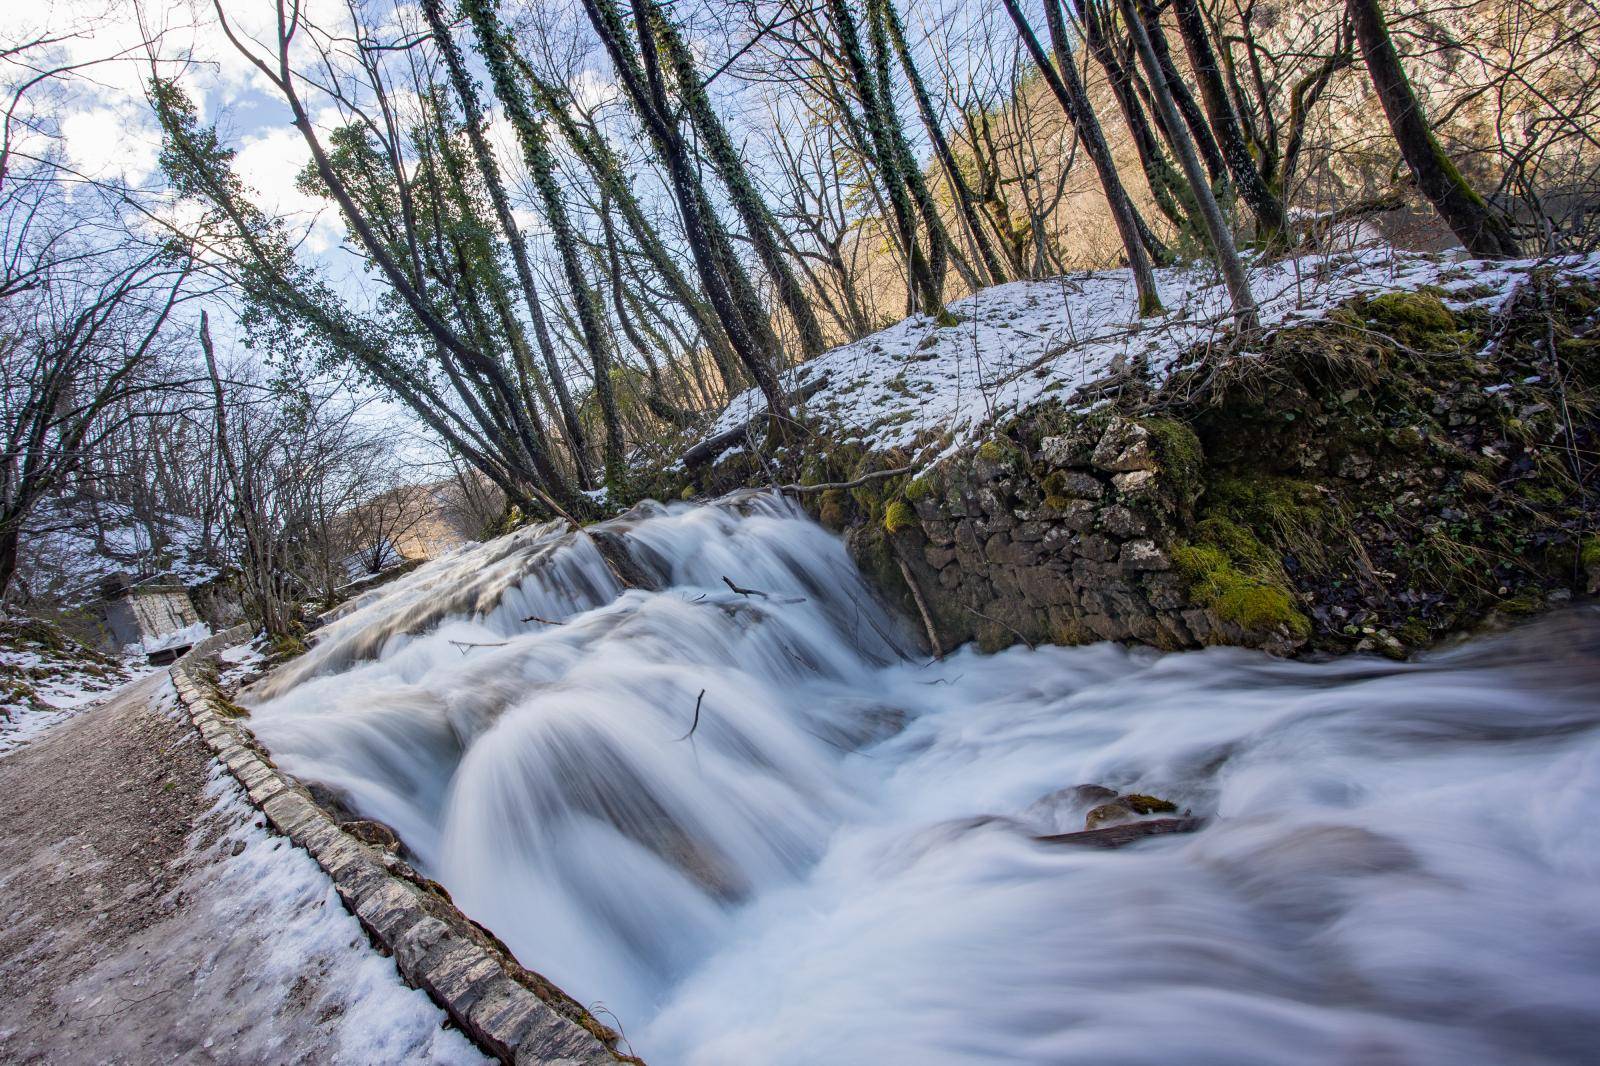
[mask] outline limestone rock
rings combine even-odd
[[[1150,539],[1130,540],[1123,545],[1120,555],[1120,562],[1124,572],[1166,571],[1172,567],[1171,559]]]
[[[1124,496],[1135,496],[1140,495],[1155,487],[1156,481],[1156,476],[1153,470],[1135,470],[1114,474],[1112,478],[1113,487]]]
[[[1085,465],[1089,462],[1093,453],[1093,444],[1080,436],[1074,435],[1046,436],[1040,443],[1040,457],[1046,463],[1055,467],[1068,467]]]
[[[1054,476],[1049,483],[1049,487],[1059,495],[1069,499],[1098,500],[1104,495],[1104,484],[1092,474],[1082,471],[1067,471]]]
[[[1127,507],[1120,504],[1114,504],[1102,509],[1099,516],[1101,528],[1115,537],[1123,539],[1142,535],[1148,531],[1148,523],[1144,517]]]
[[[1104,431],[1091,457],[1092,464],[1097,468],[1115,473],[1157,470],[1158,465],[1152,438],[1149,430],[1135,422],[1121,418],[1113,418]]]

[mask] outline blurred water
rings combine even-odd
[[[364,813],[391,823],[465,909],[576,998],[614,1010],[635,1049],[652,1063],[1593,1063],[1600,1016],[1600,619],[1585,609],[1408,665],[1363,659],[1306,665],[1228,649],[1165,656],[1106,645],[924,661],[868,593],[837,540],[779,500],[747,495],[708,506],[653,507],[601,531],[628,554],[637,588],[624,590],[591,541],[550,529],[526,531],[421,569],[332,627],[312,653],[253,695],[254,728],[290,772],[344,789]],[[1211,820],[1204,830],[1111,852],[1051,846],[1033,837],[1081,828],[1085,808],[1062,790],[1087,782],[1164,796]]]

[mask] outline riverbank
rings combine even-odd
[[[677,468],[654,490],[666,496],[793,481],[791,491],[817,519],[844,535],[858,564],[903,612],[919,621],[929,650],[1120,640],[1173,649],[1232,643],[1285,654],[1371,650],[1399,658],[1490,621],[1524,617],[1588,592],[1600,574],[1600,502],[1589,486],[1600,457],[1599,260],[1476,264],[1443,257],[1393,256],[1384,263],[1362,258],[1281,265],[1264,335],[1232,339],[1191,316],[1128,326],[1112,272],[1076,280],[1074,295],[1041,284],[985,291],[957,306],[965,323],[910,336],[911,321],[800,367],[795,383],[827,379],[801,416],[805,429],[763,427],[714,461]],[[839,414],[840,392],[871,397],[876,429]],[[1098,324],[1062,342],[1057,318]],[[948,382],[944,392],[910,381],[910,374]],[[985,392],[985,359],[1002,363]],[[1209,289],[1189,287],[1203,309]]]

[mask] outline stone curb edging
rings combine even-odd
[[[229,771],[273,828],[310,854],[332,880],[338,895],[380,949],[391,955],[407,984],[424,990],[478,1047],[504,1063],[526,1066],[598,1066],[639,1060],[612,1050],[617,1036],[544,978],[520,965],[502,943],[459,911],[440,887],[417,874],[398,857],[354,838],[313,802],[305,788],[278,770],[252,733],[221,701],[200,668],[216,651],[249,636],[231,630],[203,640],[168,669],[184,711],[217,761]]]

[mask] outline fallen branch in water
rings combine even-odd
[[[744,588],[734,583],[731,579],[725,575],[720,579],[735,593],[747,597],[754,596],[758,596],[762,598],[770,598],[769,594],[763,591],[750,588]]]
[[[769,600],[778,604],[797,604],[806,602],[805,597],[774,597],[769,593],[756,589],[743,587],[736,584],[724,574],[721,579],[732,592],[747,598],[754,596]]]
[[[531,615],[521,619],[522,623],[533,622],[538,622],[547,625],[563,625],[567,623],[561,621],[551,620],[535,615]]]
[[[688,740],[694,733],[698,726],[703,698],[706,690],[702,689],[697,697],[692,724],[690,729],[683,737],[677,738],[678,742]]]
[[[472,648],[483,647],[494,647],[507,646],[509,642],[478,643],[465,641],[449,640],[448,643],[453,644],[462,655],[467,654],[467,651]]]
[[[1195,817],[1181,817],[1131,822],[1101,829],[1034,837],[1037,842],[1061,845],[1112,848],[1120,847],[1147,836],[1193,832],[1204,826],[1204,819]]]
[[[821,483],[811,485],[789,484],[778,486],[780,491],[799,494],[820,492],[834,490],[845,490],[857,487],[872,481],[901,476],[912,472],[915,468],[910,465],[890,469],[870,472],[856,479],[845,482]]]

